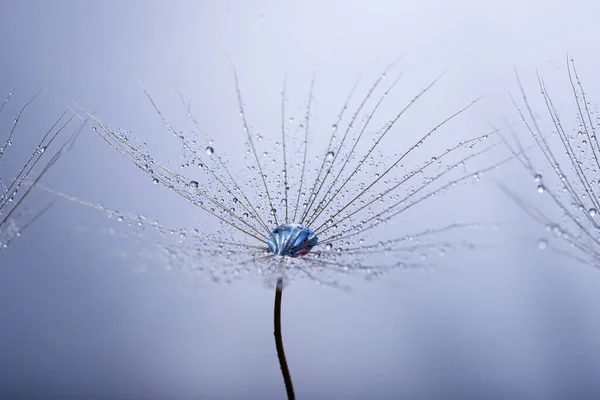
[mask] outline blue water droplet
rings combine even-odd
[[[273,230],[267,240],[268,248],[270,252],[280,256],[294,257],[300,257],[309,253],[318,241],[318,237],[308,228],[300,224],[283,224]]]

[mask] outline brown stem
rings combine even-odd
[[[274,308],[274,333],[278,358],[285,385],[288,400],[293,400],[295,397],[292,380],[287,363],[283,344],[281,328],[281,304],[283,285],[283,281],[281,277],[277,279]]]

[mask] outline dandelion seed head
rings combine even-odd
[[[375,79],[370,83],[352,88],[345,101],[330,118],[314,118],[317,95],[313,88],[314,81],[298,95],[300,106],[292,107],[284,89],[281,100],[281,114],[272,126],[256,123],[254,111],[246,107],[240,81],[235,78],[235,93],[240,117],[234,119],[238,129],[221,129],[236,135],[233,140],[216,137],[214,145],[207,137],[207,129],[196,119],[188,103],[184,103],[192,129],[180,129],[156,108],[158,118],[164,123],[169,139],[182,146],[176,158],[160,159],[128,131],[113,129],[88,114],[96,127],[95,132],[159,185],[173,192],[193,206],[193,214],[186,218],[189,228],[173,227],[149,220],[140,221],[137,214],[116,213],[142,231],[149,245],[142,255],[151,261],[189,272],[199,280],[222,283],[257,273],[263,277],[284,276],[286,282],[304,277],[325,286],[338,286],[340,280],[357,274],[372,280],[399,269],[431,267],[452,249],[465,247],[456,240],[448,242],[443,237],[458,229],[480,229],[473,224],[452,223],[434,228],[429,225],[434,219],[430,209],[421,211],[427,219],[412,218],[414,226],[407,223],[414,209],[458,186],[470,188],[475,180],[483,180],[488,170],[468,169],[473,159],[489,154],[494,147],[487,135],[468,134],[472,139],[448,143],[453,128],[462,133],[458,118],[475,102],[452,107],[452,115],[431,116],[424,101],[437,80],[430,81],[417,95],[393,91],[401,72],[386,73],[389,79]],[[419,107],[426,115],[426,124],[410,122],[412,112]]]
[[[12,158],[13,147],[20,147],[13,143],[13,138],[21,138],[20,128],[22,117],[27,114],[27,109],[36,98],[40,95],[40,91],[23,105],[17,113],[17,117],[13,119],[12,123],[6,130],[1,130],[9,134],[0,139],[5,142],[0,143],[0,171],[3,175],[0,179],[0,249],[5,249],[15,239],[21,236],[22,232],[26,229],[45,213],[52,206],[50,204],[38,211],[32,211],[25,201],[31,194],[36,185],[58,160],[62,154],[68,150],[79,132],[74,132],[69,140],[60,147],[54,155],[48,155],[47,149],[57,141],[60,133],[66,129],[74,117],[72,113],[67,111],[62,114],[45,134],[41,133],[41,139],[30,153],[21,162],[17,161],[14,165],[18,166],[15,171],[10,168],[11,161],[6,163],[7,157]],[[4,109],[12,95],[12,91],[0,106],[0,114],[3,114]]]
[[[520,163],[536,182],[538,192],[545,194],[531,200],[509,192],[510,197],[532,218],[543,226],[558,239],[549,244],[545,238],[538,240],[537,247],[550,250],[586,265],[598,266],[600,261],[600,224],[596,218],[600,204],[600,196],[597,172],[600,168],[600,144],[597,138],[597,132],[600,127],[597,110],[588,99],[573,60],[566,59],[566,77],[550,86],[541,75],[537,75],[537,85],[541,94],[540,98],[531,100],[526,96],[527,90],[517,74],[520,99],[512,99],[516,110],[524,123],[525,136],[513,135],[513,142],[505,142],[514,154],[519,153]],[[532,147],[524,142],[528,135],[532,140]],[[543,178],[539,170],[548,169]],[[545,111],[537,115],[538,108]],[[562,81],[563,86],[555,91],[558,86]]]

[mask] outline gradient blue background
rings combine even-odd
[[[9,111],[13,113],[43,85],[46,90],[29,112],[20,139],[32,146],[61,110],[76,101],[114,126],[130,129],[139,137],[150,138],[162,158],[177,154],[177,142],[167,137],[132,76],[141,77],[168,115],[184,116],[175,90],[182,90],[209,132],[234,141],[240,134],[228,56],[236,62],[248,106],[257,123],[277,123],[278,97],[284,72],[302,96],[313,67],[319,75],[317,101],[323,115],[335,115],[349,87],[366,67],[372,76],[398,54],[404,54],[407,81],[418,87],[442,71],[450,71],[421,117],[439,119],[464,102],[484,94],[483,102],[462,122],[468,137],[486,130],[488,121],[516,120],[507,92],[516,88],[512,65],[518,66],[527,87],[535,93],[535,68],[564,89],[564,55],[569,51],[577,60],[589,93],[598,93],[600,82],[595,75],[598,4],[592,1],[429,1],[159,2],[4,1],[0,13],[0,95],[16,89]],[[354,282],[352,295],[319,287],[310,282],[294,282],[284,292],[284,340],[299,399],[592,399],[600,397],[600,273],[536,248],[536,240],[545,231],[522,214],[487,178],[480,184],[430,203],[415,230],[437,225],[438,219],[460,213],[466,218],[499,222],[502,228],[487,237],[487,246],[479,251],[450,254],[436,273],[399,273],[377,282]],[[101,213],[60,200],[44,218],[0,255],[0,397],[10,399],[163,399],[282,398],[284,392],[272,338],[272,293],[256,278],[224,286],[197,286],[185,274],[151,267],[140,274],[139,244],[103,232],[117,224]],[[173,226],[191,226],[207,219],[197,210],[152,181],[88,131],[44,181],[47,186],[124,211],[147,214]],[[501,169],[495,176],[531,199],[537,195],[530,177],[515,165]],[[37,193],[35,206],[51,200],[53,196]]]

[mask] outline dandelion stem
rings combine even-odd
[[[279,276],[276,286],[274,306],[274,333],[278,358],[280,366],[286,389],[287,397],[290,400],[295,399],[295,395],[293,387],[291,375],[288,366],[284,350],[281,327],[281,305],[283,285],[283,278]]]

